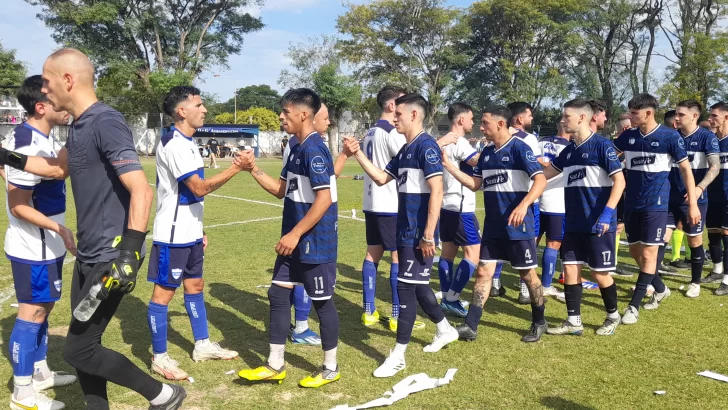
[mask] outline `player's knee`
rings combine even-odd
[[[268,290],[268,296],[269,302],[271,307],[276,306],[290,306],[290,295],[292,291],[292,288],[290,288],[273,284]]]
[[[476,270],[475,275],[476,279],[490,279],[494,276],[495,270],[495,262],[487,263],[480,262]],[[488,266],[492,264],[492,267]]]
[[[563,241],[557,240],[548,240],[545,247],[557,250],[559,250],[561,246],[562,242]]]
[[[175,293],[175,288],[166,287],[159,285],[155,285],[151,299],[151,302],[161,305],[167,306],[172,299]]]
[[[185,293],[190,294],[197,294],[203,292],[204,288],[204,278],[192,278],[184,280],[183,284],[184,284]]]

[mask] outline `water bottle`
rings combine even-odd
[[[102,287],[102,283],[95,283],[81,302],[77,306],[72,315],[78,320],[82,322],[88,321],[93,315],[102,301],[97,296]]]

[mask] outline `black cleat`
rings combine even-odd
[[[184,400],[186,396],[186,391],[181,387],[177,385],[173,384],[168,385],[174,390],[170,399],[167,403],[155,406],[150,405],[149,410],[175,410],[180,409]]]
[[[463,324],[456,327],[459,335],[459,340],[468,341],[468,342],[475,341],[477,337],[477,330],[471,329],[467,324]]]
[[[541,337],[545,332],[548,328],[548,324],[545,322],[541,324],[532,323],[529,329],[527,334],[523,336],[521,340],[528,343],[535,342],[539,341]]]
[[[502,285],[499,287],[492,286],[490,293],[490,297],[501,297],[505,295],[506,293],[506,288]]]
[[[669,265],[671,266],[678,269],[690,269],[691,267],[690,263],[689,262],[685,260],[680,259],[669,263],[671,264]]]

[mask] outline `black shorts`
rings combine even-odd
[[[678,221],[682,224],[682,231],[689,236],[695,236],[702,235],[705,226],[704,222],[706,218],[707,210],[707,205],[698,205],[701,216],[701,218],[697,225],[691,225],[688,221],[688,205],[684,204],[676,205],[670,204],[666,222],[666,227],[673,229],[676,229]]]
[[[562,241],[564,237],[565,215],[563,214],[548,213],[540,212],[540,232],[545,234],[548,240]]]
[[[625,211],[624,208],[624,204],[625,200],[623,195],[618,202],[616,212],[617,210],[617,222],[620,223],[624,223],[624,215]]]
[[[173,288],[178,288],[182,283],[184,279],[197,278],[202,277],[203,271],[204,254],[202,241],[193,245],[184,247],[177,247],[158,244],[154,244],[151,253],[148,271],[148,281],[163,286]]]
[[[219,155],[219,147],[211,147],[209,148],[210,154]]]
[[[573,264],[586,265],[593,271],[605,271],[609,272],[615,270],[617,254],[615,252],[616,240],[615,232],[607,232],[601,236],[591,233],[566,233],[560,250],[561,254],[562,263],[566,265]]]
[[[655,245],[659,246],[664,244],[664,238],[666,227],[667,215],[668,211],[626,211],[624,220],[627,239],[630,245],[637,243],[648,245]]]
[[[395,215],[381,215],[374,213],[365,212],[365,225],[367,245],[374,246],[382,246],[384,250],[391,251],[397,250],[396,238],[397,216]]]
[[[424,258],[421,250],[414,247],[400,247],[397,248],[399,264],[398,280],[403,282],[417,284],[428,284],[430,278],[433,262],[433,257],[428,258]]]
[[[458,246],[467,246],[480,244],[481,240],[479,232],[479,224],[475,213],[462,213],[444,210],[441,210],[440,219],[440,233],[439,237],[442,242],[451,242]]]
[[[336,262],[317,264],[308,264],[300,262],[297,258],[285,257],[279,255],[275,262],[272,283],[284,285],[303,285],[306,292],[312,300],[325,300],[330,299],[333,295],[336,282]]]
[[[720,202],[710,202],[708,205],[705,224],[708,229],[728,229],[728,203]]]
[[[484,237],[481,243],[480,254],[480,262],[484,263],[495,262],[502,262],[509,263],[515,269],[523,270],[537,267],[537,256],[535,239],[521,240],[510,240],[506,238],[493,239]]]

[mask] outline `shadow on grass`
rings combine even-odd
[[[550,409],[567,410],[596,410],[592,407],[583,405],[560,397],[546,396],[548,397],[542,397],[540,401],[541,404]]]

